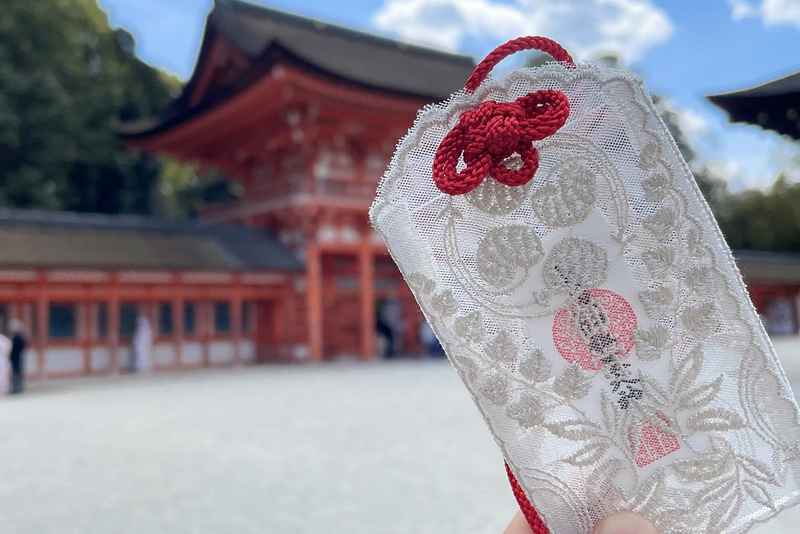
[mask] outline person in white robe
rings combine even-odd
[[[151,372],[153,368],[153,359],[152,355],[153,349],[153,332],[149,321],[144,314],[139,314],[137,318],[136,330],[133,338],[134,370],[138,373],[144,373]]]

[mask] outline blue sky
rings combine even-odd
[[[374,33],[470,54],[480,59],[495,46],[518,35],[533,34],[548,36],[560,42],[580,61],[610,50],[621,55],[629,68],[643,75],[650,90],[664,95],[675,108],[706,164],[725,176],[732,188],[766,187],[787,164],[788,155],[800,150],[800,146],[756,127],[726,124],[725,114],[705,101],[705,95],[744,88],[800,71],[800,0],[351,0],[339,2],[328,0],[255,0],[263,5]],[[126,27],[137,39],[137,53],[148,62],[188,80],[198,51],[206,15],[212,6],[212,0],[99,0],[100,6],[108,12],[112,26]]]

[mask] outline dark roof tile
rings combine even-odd
[[[190,220],[170,220],[135,216],[92,214],[0,209],[0,266],[144,269],[234,270],[297,270],[303,267],[295,256],[272,236],[264,232],[240,226],[222,226]]]

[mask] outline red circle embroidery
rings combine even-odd
[[[617,356],[626,356],[634,346],[633,332],[637,327],[637,321],[633,310],[627,301],[619,295],[611,291],[603,289],[591,289],[586,292],[599,313],[607,331],[616,340],[617,348]],[[593,350],[580,334],[574,318],[579,306],[577,302],[566,308],[561,310],[555,315],[552,331],[555,345],[562,358],[571,363],[577,363],[586,370],[598,370],[602,364],[599,359],[600,355],[598,351]]]

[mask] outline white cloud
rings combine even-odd
[[[736,21],[750,17],[761,17],[765,26],[786,24],[795,26],[800,29],[800,0],[761,0],[761,4],[756,6],[745,0],[728,0],[728,3],[732,10],[732,19]]]
[[[696,142],[699,138],[708,134],[710,129],[708,120],[706,116],[693,110],[685,108],[675,110],[678,116],[678,123],[682,130],[692,142]]]
[[[780,24],[788,24],[793,25],[800,29],[800,1],[796,0],[763,0],[761,8],[765,24],[769,25]]]
[[[728,0],[728,3],[732,10],[732,20],[737,21],[749,17],[757,15],[757,8],[745,0]]]
[[[451,50],[461,49],[467,39],[490,38],[498,42],[525,35],[543,35],[559,41],[577,59],[591,58],[606,53],[616,53],[628,62],[640,59],[651,47],[667,40],[672,35],[673,25],[664,11],[656,7],[648,0],[516,0],[502,3],[498,0],[387,0],[371,20],[378,28],[395,34],[404,39]]]

